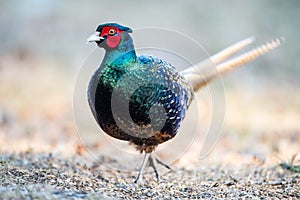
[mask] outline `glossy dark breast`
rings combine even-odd
[[[94,74],[90,82],[88,93],[89,103],[94,116],[100,126],[104,132],[117,139],[130,141],[140,147],[140,151],[150,152],[159,144],[164,142],[174,137],[177,133],[192,98],[192,91],[190,87],[171,65],[157,58],[150,56],[139,56],[136,62],[130,63],[125,68],[120,69],[110,66],[102,66]]]

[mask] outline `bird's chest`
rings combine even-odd
[[[90,107],[94,108],[95,116],[100,124],[102,123],[112,122],[115,117],[127,119],[128,115],[123,114],[128,112],[128,105],[129,107],[131,97],[135,90],[139,87],[137,83],[142,83],[141,77],[139,77],[134,73],[129,72],[131,71],[120,70],[109,68],[107,68],[99,72],[96,72],[93,76],[90,83],[89,91]]]
[[[95,108],[99,114],[105,112],[112,114],[116,117],[129,118],[126,114],[130,114],[134,111],[142,110],[144,111],[146,107],[148,108],[151,104],[155,103],[155,95],[157,92],[157,87],[152,85],[147,76],[146,77],[134,71],[106,70],[99,74],[96,81],[97,83],[94,91],[95,103]]]
[[[187,98],[185,95],[185,90],[177,83],[170,80],[166,80],[164,76],[159,76],[151,71],[138,71],[132,70],[126,71],[110,70],[104,70],[100,73],[96,73],[93,77],[89,97],[90,101],[90,105],[94,111],[94,115],[103,130],[114,137],[118,137],[123,132],[137,135],[144,131],[145,135],[163,131],[169,135],[175,135],[184,116],[186,108]],[[139,127],[149,127],[149,129],[141,128]]]
[[[107,113],[110,111],[111,107],[111,102],[113,94],[116,96],[119,96],[119,91],[117,94],[116,89],[120,91],[120,86],[118,83],[120,79],[124,73],[123,71],[113,70],[108,68],[102,71],[98,72],[95,73],[91,81],[90,86],[89,95],[91,100],[92,98],[92,103],[98,115],[102,113]]]

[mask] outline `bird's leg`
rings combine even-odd
[[[143,172],[149,161],[149,167],[150,165],[153,169],[155,173],[156,177],[159,182],[160,178],[160,177],[156,167],[158,163],[167,168],[167,169],[174,170],[172,167],[165,163],[154,153],[145,153],[145,155],[141,166],[138,174],[134,182],[135,183],[141,183],[143,179]]]
[[[145,153],[145,155],[141,166],[138,174],[134,182],[135,183],[141,183],[143,178],[142,175],[146,165],[149,159],[150,153]]]
[[[149,167],[150,165],[153,169],[155,173],[156,177],[159,182],[160,179],[159,174],[156,167],[158,162],[160,164],[162,165],[168,169],[173,170],[175,170],[172,167],[162,161],[155,153],[151,153],[150,157],[149,158]]]
[[[153,154],[152,154],[154,158],[157,162],[158,163],[164,166],[168,169],[175,171],[175,169],[171,166],[162,161],[154,152]]]
[[[157,159],[154,158],[153,160],[152,153],[149,158],[149,167],[150,165],[153,169],[155,173],[157,180],[158,182],[160,179],[159,174],[156,168],[157,163]]]

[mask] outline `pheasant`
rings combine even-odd
[[[88,38],[86,42],[95,42],[100,48],[104,48],[106,52],[102,61],[99,67],[91,77],[88,88],[88,100],[91,111],[98,124],[105,133],[116,139],[128,141],[136,147],[140,152],[145,154],[138,174],[135,179],[135,183],[141,182],[142,178],[143,172],[147,164],[152,167],[155,173],[157,180],[159,180],[159,174],[156,168],[156,164],[158,163],[170,169],[154,152],[157,146],[175,137],[193,98],[193,93],[197,91],[220,74],[224,74],[270,51],[280,45],[283,40],[278,38],[256,48],[228,61],[222,62],[227,58],[253,42],[254,38],[249,38],[241,41],[216,54],[209,59],[187,69],[179,72],[169,63],[156,57],[149,55],[137,55],[130,33],[133,32],[131,28],[115,23],[106,23],[98,26],[95,33]],[[208,71],[204,76],[198,73],[209,61],[216,65],[216,70]]]

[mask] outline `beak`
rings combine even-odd
[[[100,32],[96,32],[94,33],[88,37],[86,41],[87,43],[92,42],[98,42],[105,39],[105,38],[100,36]]]

